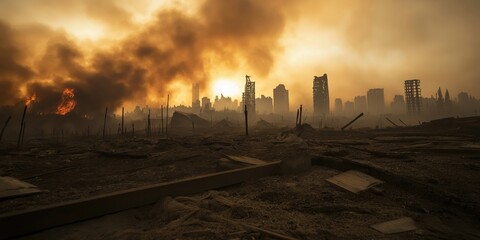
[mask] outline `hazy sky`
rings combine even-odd
[[[272,95],[272,89],[282,82],[290,91],[291,106],[303,103],[309,109],[312,104],[312,80],[315,75],[329,74],[330,102],[339,97],[346,101],[357,95],[365,95],[368,88],[384,88],[388,104],[395,94],[403,94],[403,81],[409,79],[421,79],[423,96],[434,95],[438,87],[448,88],[454,98],[461,90],[480,97],[480,69],[480,1],[472,0],[338,0],[270,1],[240,0],[166,1],[144,0],[1,0],[0,8],[0,104],[13,104],[36,92],[39,106],[49,112],[55,107],[65,87],[75,88],[78,111],[92,113],[106,105],[113,107],[164,103],[167,93],[171,94],[174,104],[191,104],[191,83],[200,82],[202,94],[213,98],[219,91],[218,86],[228,86],[223,92],[232,94],[234,98],[240,99],[245,74],[251,75],[257,86],[257,95]]]

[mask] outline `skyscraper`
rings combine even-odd
[[[361,113],[366,113],[367,109],[367,100],[366,96],[356,96],[354,99],[354,112],[358,114]]]
[[[192,107],[193,113],[194,113],[198,114],[200,111],[200,106],[199,91],[199,85],[198,83],[194,83],[193,85],[192,83]]]
[[[324,75],[320,77],[314,76],[313,85],[313,98],[314,114],[318,116],[321,115],[327,114],[330,112],[329,105],[329,100],[328,79],[327,74],[322,74]]]
[[[338,116],[343,114],[343,104],[342,99],[338,98],[336,99],[335,100],[335,114]]]
[[[397,114],[404,114],[406,109],[405,106],[404,96],[402,95],[395,95],[392,103],[391,104],[391,109],[392,113]]]
[[[281,115],[285,115],[288,114],[289,110],[289,92],[285,87],[283,84],[279,84],[276,88],[273,89],[274,113]]]
[[[385,104],[384,93],[384,89],[382,88],[377,88],[373,89],[369,89],[367,92],[367,98],[368,112],[372,114],[383,114],[384,112]]]

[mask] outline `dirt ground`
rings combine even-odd
[[[164,199],[155,204],[49,230],[25,237],[25,239],[280,239],[289,237],[295,239],[480,239],[480,187],[480,137],[477,132],[443,129],[432,129],[427,126],[373,130],[355,130],[343,131],[323,129],[317,130],[305,125],[297,129],[254,129],[250,137],[245,138],[241,129],[173,134],[168,138],[155,138],[77,139],[60,142],[49,140],[31,140],[20,149],[7,145],[1,148],[0,174],[27,181],[47,191],[41,194],[0,201],[0,212],[4,213],[38,206],[184,178],[218,171],[218,160],[228,154],[253,157],[266,161],[289,160],[301,157],[312,159],[312,166],[305,171],[267,177],[196,195]],[[329,183],[326,179],[352,168],[384,181],[384,185],[356,194]],[[394,234],[384,234],[372,229],[370,225],[402,217],[411,217],[415,222],[416,230]]]

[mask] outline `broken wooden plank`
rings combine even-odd
[[[42,192],[38,187],[29,183],[21,181],[17,179],[10,177],[0,177],[0,199],[17,197],[22,196],[34,194]]]
[[[259,159],[246,156],[242,156],[224,155],[229,159],[235,161],[252,165],[261,165],[266,163],[268,163],[264,161]]]
[[[383,183],[382,181],[372,177],[366,174],[353,170],[349,170],[351,171],[344,172],[340,174],[325,180],[329,182],[342,188],[354,193],[358,193],[365,190],[375,186]]]
[[[261,165],[199,176],[171,182],[157,184],[111,193],[89,198],[65,202],[37,208],[18,211],[0,215],[0,239],[10,238],[40,231],[46,229],[105,215],[143,206],[154,203],[166,196],[177,196],[188,195],[235,184],[245,181],[271,175],[276,173],[280,166],[281,161],[277,161]]]
[[[372,228],[382,233],[387,234],[391,234],[405,232],[409,231],[416,230],[416,228],[414,220],[409,217],[404,217],[402,218],[377,224],[371,225]]]

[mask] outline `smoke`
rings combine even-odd
[[[340,97],[345,101],[359,95],[365,95],[369,88],[384,88],[386,93],[386,103],[389,104],[395,94],[403,94],[403,81],[409,79],[420,79],[422,83],[422,94],[427,97],[434,95],[439,86],[447,88],[455,97],[461,90],[480,97],[480,89],[477,85],[480,78],[480,74],[475,67],[480,60],[480,53],[478,49],[480,42],[480,32],[477,24],[480,20],[480,2],[472,0],[453,1],[445,0],[432,1],[424,0],[419,1],[413,0],[400,1],[386,0],[346,1],[305,1],[301,9],[302,19],[307,27],[296,35],[301,44],[308,46],[311,51],[301,56],[302,64],[290,66],[294,71],[286,74],[285,79],[302,79],[309,83],[313,80],[313,75],[329,74],[330,100],[332,107],[334,98]],[[293,95],[294,101],[311,105],[311,84],[305,87],[299,86],[293,82],[287,82],[287,87],[293,92],[302,93]],[[316,41],[310,42],[303,41],[301,36],[313,35]],[[295,71],[300,67],[303,71]]]
[[[34,41],[18,28],[2,23],[0,27],[2,53],[0,65],[1,90],[0,105],[11,104],[36,92],[37,100],[32,109],[39,112],[54,113],[65,88],[75,89],[76,106],[72,113],[91,116],[101,113],[104,108],[116,109],[126,102],[149,102],[153,96],[164,96],[171,91],[174,83],[190,84],[196,82],[204,85],[209,81],[211,70],[218,65],[241,71],[246,68],[259,76],[267,76],[275,64],[274,58],[281,50],[279,43],[285,24],[284,10],[288,5],[269,3],[264,1],[244,0],[223,1],[219,0],[208,0],[203,3],[195,14],[189,14],[177,8],[168,8],[160,10],[152,21],[142,25],[111,47],[97,47],[92,44],[79,41],[64,31],[59,31],[43,26],[34,27],[37,31],[42,32],[44,46],[21,48],[19,44]],[[133,23],[127,11],[115,6],[113,15],[121,17],[102,17],[112,2],[108,1],[97,6],[89,4],[86,12],[118,28],[132,28]],[[179,92],[184,89],[172,89]]]

